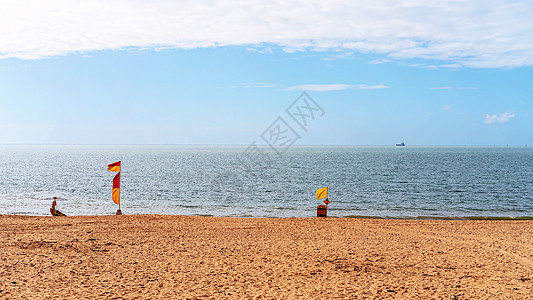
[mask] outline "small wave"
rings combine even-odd
[[[533,216],[528,216],[508,217],[497,217],[489,216],[485,217],[481,216],[473,216],[469,217],[465,217],[464,219],[471,220],[533,220]]]
[[[202,206],[198,205],[175,205],[175,207],[188,208],[202,208]]]
[[[423,220],[460,220],[463,218],[457,217],[450,217],[432,216],[416,216],[416,217],[412,219]],[[410,218],[405,218],[408,219]]]
[[[346,215],[348,216],[344,216],[344,218],[353,218],[370,219],[385,219],[384,217],[376,216],[359,215]]]
[[[533,220],[533,217],[527,216],[510,217],[508,216],[474,216],[452,217],[430,216],[418,216],[414,219],[425,220]]]
[[[372,219],[391,219],[414,220],[518,220],[516,221],[523,220],[533,220],[533,216],[519,216],[515,217],[503,216],[472,216],[456,217],[434,216],[427,216],[405,217],[393,217],[385,216],[387,217],[368,215],[348,215],[343,218],[349,218]]]
[[[8,213],[10,215],[33,215],[29,212],[20,212],[17,211]]]
[[[237,214],[239,215],[234,215],[230,217],[245,218],[257,218],[259,217],[248,214]],[[261,218],[260,216],[259,218]]]
[[[273,207],[273,209],[278,210],[301,210],[303,209],[291,207]]]

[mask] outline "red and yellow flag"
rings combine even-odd
[[[329,197],[327,195],[327,193],[328,187],[323,187],[325,188],[317,189],[316,194],[316,199],[318,200]]]
[[[114,163],[108,165],[108,171],[120,172],[120,169],[121,161],[118,161]]]
[[[113,181],[112,196],[113,201],[118,205],[120,205],[120,172],[114,177]]]

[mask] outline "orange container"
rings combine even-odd
[[[317,208],[317,217],[327,217],[327,206],[325,205],[318,205]]]

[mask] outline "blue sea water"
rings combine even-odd
[[[117,208],[111,199],[112,179],[116,173],[107,171],[107,164],[122,160],[121,187],[121,208],[124,214],[175,214],[243,217],[316,217],[316,206],[322,202],[315,199],[315,189],[328,186],[330,203],[327,216],[339,217],[370,216],[393,218],[506,218],[533,217],[533,147],[420,147],[294,146],[280,156],[263,148],[269,159],[261,157],[246,161],[250,157],[243,154],[248,146],[11,146],[0,146],[0,214],[48,215],[52,197],[59,196],[58,209],[68,215],[95,215],[114,214]]]

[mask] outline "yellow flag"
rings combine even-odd
[[[119,161],[108,165],[108,171],[120,172],[121,161]]]
[[[319,200],[325,198],[327,198],[327,193],[328,187],[323,187],[325,188],[317,189],[316,194],[316,199]]]

